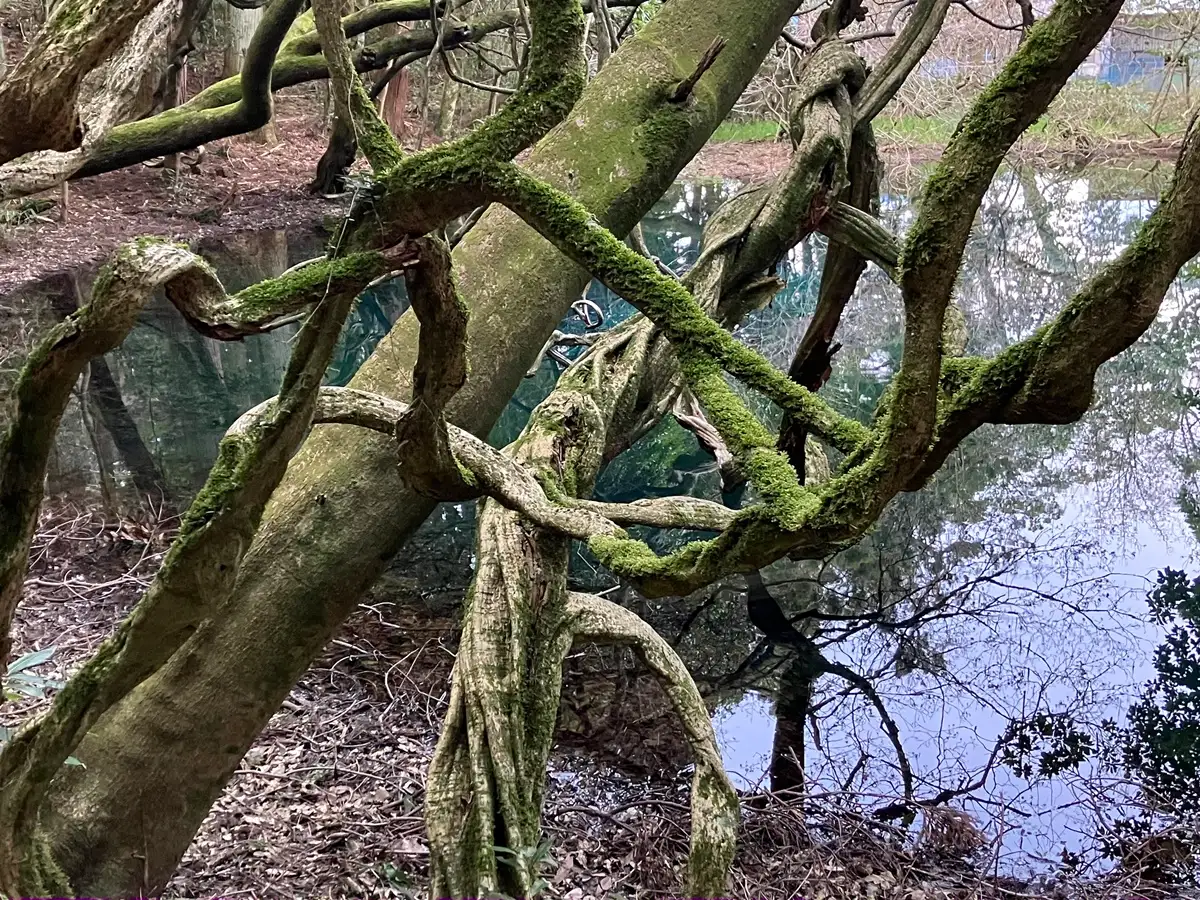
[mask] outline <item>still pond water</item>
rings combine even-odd
[[[1066,427],[988,428],[966,444],[925,491],[898,500],[864,542],[824,564],[781,562],[766,574],[786,610],[894,605],[902,612],[942,603],[957,614],[902,636],[877,630],[839,636],[825,653],[875,676],[904,737],[923,796],[976,781],[988,770],[994,744],[1011,716],[1070,709],[1086,722],[1119,715],[1148,676],[1157,634],[1147,622],[1144,597],[1159,568],[1200,569],[1196,536],[1182,510],[1194,477],[1196,422],[1187,398],[1196,385],[1200,276],[1186,275],[1172,288],[1158,323],[1136,347],[1101,371],[1095,407],[1080,424]],[[183,499],[202,484],[224,430],[241,412],[276,392],[294,329],[226,345],[199,338],[161,297],[106,365],[133,428],[98,403],[87,416],[74,405],[63,428],[50,485],[58,493],[104,490],[114,496],[156,480]],[[1163,173],[1139,169],[1087,173],[1009,171],[999,178],[986,199],[960,278],[960,301],[970,325],[971,352],[988,355],[1037,329],[1098,265],[1117,254],[1152,207]],[[767,784],[781,658],[739,673],[761,637],[747,622],[735,581],[684,600],[649,604],[631,596],[580,555],[573,570],[576,583],[589,590],[614,589],[674,642],[710,698],[726,764],[740,788]],[[984,786],[961,801],[999,840],[1003,868],[1043,868],[1056,862],[1061,848],[1089,849],[1096,815],[1108,815],[1103,796],[1121,790],[1093,771],[1033,785],[995,765]],[[814,790],[894,797],[899,787],[894,757],[873,709],[826,678],[807,728],[807,773]],[[825,394],[845,412],[866,419],[900,358],[901,312],[898,295],[874,268],[865,277],[839,337],[844,344]],[[720,500],[719,478],[690,435],[671,422],[612,464],[597,489],[602,500],[686,493]],[[817,239],[792,253],[783,268],[787,288],[737,334],[785,369],[815,302],[824,245]],[[729,183],[677,184],[645,221],[650,248],[679,272],[691,264],[704,220],[738,187]],[[246,234],[201,248],[233,291],[321,252],[319,233]],[[472,512],[468,505],[440,507],[398,565],[419,569],[453,595],[469,576]],[[401,286],[381,286],[363,297],[347,328],[328,380],[344,384],[406,307]],[[513,439],[562,368],[549,358],[524,384],[491,434],[497,446]],[[627,706],[613,716],[631,757],[670,722],[601,690],[602,701]],[[893,180],[882,215],[896,231],[911,222],[919,177]],[[595,284],[589,293],[612,324],[633,310]],[[563,330],[582,331],[583,323],[571,317]]]

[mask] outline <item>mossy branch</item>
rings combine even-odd
[[[509,165],[490,171],[488,185],[493,197],[513,210],[607,287],[628,300],[660,328],[673,344],[685,369],[690,366],[689,382],[726,441],[745,455],[774,446],[761,424],[756,426],[743,415],[744,407],[726,385],[723,389],[714,379],[708,361],[747,384],[811,426],[814,432],[837,448],[850,453],[867,439],[867,429],[835,412],[812,393],[790,381],[759,354],[741,344],[707,315],[684,285],[660,272],[652,262],[642,257],[601,226],[575,199]]]
[[[114,128],[73,177],[82,178],[117,169],[167,153],[184,151],[214,140],[254,130],[267,122],[247,119],[244,112],[244,85],[237,75],[212,85],[178,108]],[[330,71],[321,50],[320,36],[310,24],[271,53],[274,64],[269,79],[262,83],[267,92],[328,77]],[[353,55],[353,67],[360,73],[385,67],[390,61],[406,55],[426,55],[434,48],[438,36],[428,29],[381,39]],[[419,17],[413,4],[405,0],[375,4],[342,20],[345,35],[352,37],[383,24],[429,17],[429,4],[423,2]],[[444,50],[477,41],[489,34],[516,26],[520,20],[516,9],[485,16],[450,30],[442,44]],[[565,71],[558,95],[573,98],[582,86],[582,71]],[[560,56],[571,51],[573,44],[571,34],[558,30]],[[561,99],[543,113],[565,114]],[[536,131],[516,152],[539,138],[544,131]],[[582,29],[580,25],[578,44],[582,47]],[[286,26],[278,38],[285,41]],[[541,88],[553,79],[544,79]]]
[[[935,172],[926,183],[917,219],[906,237],[899,269],[906,314],[903,358],[895,380],[895,395],[886,425],[888,434],[879,451],[898,479],[904,479],[928,450],[934,431],[944,312],[951,296],[969,234],[982,199],[1006,153],[1024,131],[1037,120],[1109,28],[1124,4],[1119,0],[1060,0],[1049,15],[1028,31],[1025,40],[960,121]]]
[[[88,160],[72,177],[79,178],[114,170],[165,154],[187,151],[203,143],[256,130],[270,122],[273,109],[273,71],[280,48],[306,0],[274,0],[267,8],[250,44],[241,75],[223,82],[233,88],[227,103],[209,108],[199,105],[197,96],[192,102],[147,118],[113,128],[96,147]]]
[[[947,359],[943,362],[940,380],[942,398],[936,439],[929,453],[905,486],[906,491],[920,488],[969,434],[984,424],[1066,423],[1079,419],[1092,403],[1095,376],[1100,366],[1132,345],[1154,321],[1169,288],[1183,266],[1200,252],[1200,134],[1193,118],[1171,180],[1158,205],[1126,249],[1090,279],[1051,322],[992,358]]]
[[[586,64],[583,48],[584,19],[579,3],[562,0],[538,0],[530,3],[531,36],[527,68],[519,89],[497,113],[484,121],[464,137],[408,157],[381,180],[381,195],[363,201],[375,212],[350,235],[348,246],[387,246],[407,234],[424,234],[479,207],[483,198],[485,173],[499,163],[509,160],[540,139],[565,117],[581,94],[586,82]]]
[[[403,156],[403,151],[371,100],[355,68],[340,14],[341,0],[313,0],[313,11],[317,32],[321,39],[322,52],[328,65],[336,115],[353,126],[358,145],[377,175],[399,163]]]
[[[734,857],[739,816],[738,798],[725,772],[707,708],[686,666],[666,641],[648,624],[634,613],[598,596],[570,592],[567,599],[570,632],[576,643],[594,642],[632,646],[647,666],[661,681],[682,725],[693,755],[694,770],[692,786],[691,846],[689,856],[687,890],[692,897],[719,897],[727,894],[729,869]]]
[[[0,520],[0,672],[6,664],[10,648],[9,625],[20,596],[30,543],[41,502],[46,465],[71,389],[90,360],[119,345],[156,287],[161,287],[192,328],[208,336],[227,341],[268,330],[284,318],[311,305],[331,290],[356,292],[391,265],[386,253],[368,252],[333,262],[322,262],[229,296],[208,264],[185,247],[156,239],[144,239],[122,246],[98,277],[91,302],[48,333],[30,354],[15,386],[16,412],[0,446],[0,506],[8,512]]]

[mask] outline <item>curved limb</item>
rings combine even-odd
[[[360,147],[377,175],[397,164],[403,156],[400,146],[368,96],[365,87],[356,71],[343,27],[340,0],[313,0],[313,13],[317,32],[321,39],[322,51],[328,65],[336,115],[354,128],[356,145]]]
[[[10,648],[10,623],[21,593],[29,548],[42,498],[45,469],[70,392],[89,361],[119,345],[155,289],[161,287],[193,328],[211,337],[231,340],[266,330],[279,318],[311,304],[328,290],[357,292],[376,272],[390,265],[386,253],[359,254],[336,263],[315,265],[287,277],[228,296],[208,264],[185,248],[162,240],[142,240],[123,246],[99,276],[91,301],[49,332],[31,353],[15,385],[16,411],[0,446],[0,504],[11,513],[0,518],[0,672],[6,666]]]
[[[47,891],[46,873],[29,865],[40,856],[37,831],[41,804],[52,779],[95,721],[162,665],[232,593],[242,559],[255,534],[265,506],[309,428],[323,378],[348,313],[363,282],[326,295],[307,318],[295,342],[278,398],[248,429],[226,436],[207,481],[183,517],[180,529],[156,577],[127,618],[55,697],[48,713],[23,727],[0,751],[0,889],[12,897],[38,895]],[[26,451],[35,449],[42,468],[64,401],[41,411],[44,395],[33,404],[29,393],[36,385],[48,391],[69,391],[86,359],[118,343],[154,287],[165,283],[178,304],[191,285],[213,286],[211,271],[191,254],[174,245],[146,241],[128,246],[98,283],[92,303],[56,328],[27,365],[18,392],[31,408],[15,422],[3,447],[5,472],[21,468]]]
[[[708,711],[686,667],[669,644],[638,616],[628,610],[598,596],[571,592],[566,599],[570,630],[576,642],[587,641],[631,645],[650,669],[660,678],[684,728],[694,759],[692,794],[692,834],[689,861],[688,889],[693,897],[716,897],[725,895],[728,885],[728,872],[734,856],[739,815],[738,798],[725,772]]]
[[[0,166],[0,199],[23,196],[51,188],[67,180],[84,165],[111,129],[148,111],[140,102],[146,77],[156,78],[169,61],[177,23],[184,10],[184,0],[159,3],[137,26],[127,43],[105,68],[103,77],[90,93],[86,82],[80,98],[80,117],[84,131],[81,145],[68,151],[45,150],[26,153]]]

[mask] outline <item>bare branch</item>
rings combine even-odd
[[[846,245],[880,267],[892,280],[896,280],[896,269],[899,263],[900,244],[896,237],[875,217],[851,205],[839,202],[829,209],[817,225],[817,230],[835,241]]]

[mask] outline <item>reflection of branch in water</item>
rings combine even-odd
[[[101,356],[91,361],[87,390],[87,399],[94,406],[122,461],[129,470],[139,495],[151,498],[152,502],[161,504],[168,499],[168,490],[159,468],[141,436],[136,424],[125,403],[107,362]]]
[[[111,463],[103,452],[91,413],[94,409],[123,463],[130,472],[139,495],[150,502],[151,507],[165,504],[168,498],[166,484],[159,467],[150,453],[124,400],[119,387],[105,358],[101,356],[90,360],[83,390],[76,391],[83,423],[96,456],[102,493],[109,508],[114,505],[114,490],[111,471]],[[63,288],[50,294],[50,304],[59,318],[66,318],[91,301],[90,290],[85,289],[77,273],[63,276]]]
[[[865,696],[875,708],[896,755],[906,799],[912,799],[914,789],[912,769],[902,742],[898,726],[870,681],[845,665],[825,658],[813,640],[795,628],[767,589],[759,573],[754,571],[746,575],[747,591],[747,610],[750,620],[766,637],[769,642],[793,647],[796,655],[784,677],[777,709],[786,713],[778,718],[776,740],[772,760],[772,786],[776,791],[803,787],[803,734],[813,686],[822,675],[833,675],[845,681]],[[781,693],[786,685],[791,688],[788,696]]]

